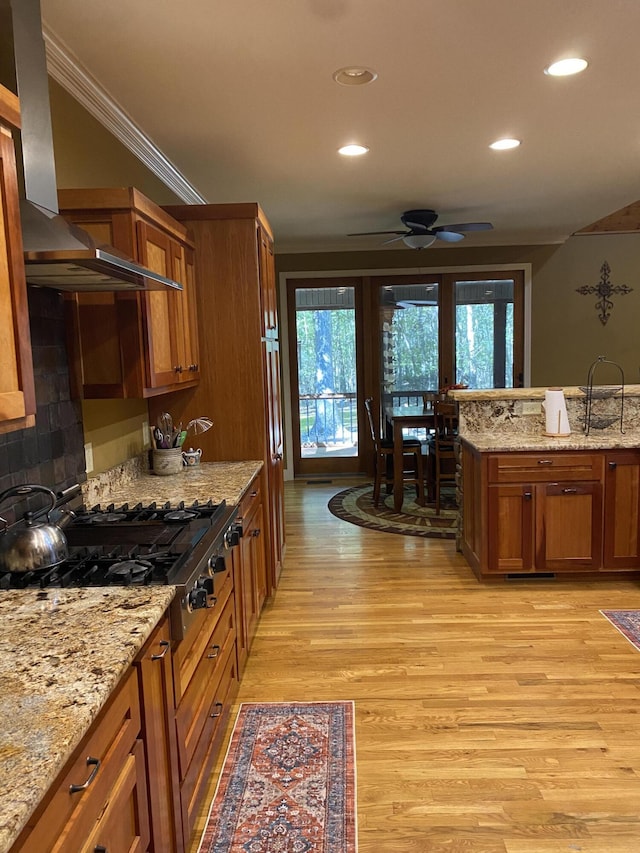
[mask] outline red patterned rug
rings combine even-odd
[[[640,650],[640,611],[636,610],[630,611],[629,610],[619,611],[601,610],[600,613],[611,622],[614,626],[636,649]]]
[[[356,841],[354,703],[349,701],[334,702],[242,704],[239,713],[198,853],[356,853]]]
[[[450,488],[444,496],[440,514],[436,514],[434,504],[420,506],[416,501],[415,488],[405,488],[401,513],[395,511],[393,495],[382,494],[377,508],[373,502],[373,484],[367,484],[349,488],[338,493],[329,500],[328,509],[335,516],[350,523],[373,530],[384,532],[416,536],[454,539],[456,534],[458,513],[455,501],[455,490]]]

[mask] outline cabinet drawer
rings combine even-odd
[[[132,670],[98,718],[88,735],[76,750],[58,782],[54,783],[53,793],[42,809],[37,809],[29,825],[31,831],[25,840],[14,848],[22,853],[44,853],[49,850],[58,853],[76,853],[82,849],[111,795],[122,768],[127,761],[140,731],[140,712],[136,671]],[[144,767],[141,777],[144,783]],[[75,791],[73,785],[81,789]]]
[[[248,520],[251,516],[256,506],[261,503],[260,480],[257,476],[253,481],[239,504],[238,511],[239,520]]]
[[[181,779],[183,779],[192,760],[196,746],[209,717],[225,666],[231,653],[235,660],[235,641],[236,635],[234,597],[230,597],[209,638],[198,665],[176,711],[176,724],[180,772]]]
[[[186,838],[188,839],[192,833],[199,806],[209,786],[211,769],[218,754],[233,701],[236,695],[238,683],[237,666],[235,651],[232,647],[222,660],[223,671],[211,704],[208,709],[203,728],[194,751],[193,758],[181,786],[181,804]]]
[[[82,849],[82,853],[93,853],[97,850],[104,850],[110,853],[146,853],[149,843],[149,830],[144,765],[144,749],[142,741],[137,740],[132,753],[127,757],[111,792],[109,799],[89,840]]]
[[[548,453],[510,453],[490,455],[488,459],[488,478],[490,483],[540,482],[584,480],[600,480],[603,475],[603,460],[601,455],[585,453],[562,453],[552,451]]]

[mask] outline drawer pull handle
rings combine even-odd
[[[615,470],[617,467],[617,463],[613,461],[610,461],[608,464],[609,469],[611,470]]]
[[[215,702],[215,708],[219,710],[216,711],[211,713],[210,716],[212,718],[216,718],[222,715],[223,704],[219,702]]]
[[[220,646],[216,644],[211,646],[212,652],[213,653],[208,654],[207,657],[209,659],[214,659],[218,657],[220,650]]]
[[[528,491],[529,492],[525,492],[523,496],[525,500],[531,500],[532,498],[532,493]]]
[[[71,794],[84,791],[89,787],[94,780],[101,764],[100,759],[88,756],[86,760],[87,767],[94,766],[86,781],[80,785],[70,785],[69,792]]]
[[[545,459],[540,459],[542,460],[538,460],[538,464],[541,465],[551,465],[553,464],[553,460]]]
[[[167,653],[170,645],[169,641],[163,640],[158,643],[163,649],[162,653],[152,655],[151,658],[152,661],[159,660],[163,659]]]
[[[101,845],[95,845],[93,853],[108,853],[108,848],[105,847]]]
[[[562,490],[563,494],[576,494],[578,490],[576,489],[578,488],[563,488]]]

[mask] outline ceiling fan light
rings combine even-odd
[[[551,64],[545,70],[545,74],[552,76],[568,76],[579,73],[586,69],[588,65],[587,61],[581,58],[573,57],[561,60]]]
[[[365,154],[369,151],[369,148],[363,145],[359,144],[347,144],[338,149],[338,153],[344,156],[353,157],[361,156]]]
[[[436,236],[432,234],[408,234],[402,238],[403,242],[410,248],[415,249],[421,249],[430,247],[436,241]]]
[[[521,141],[514,138],[503,138],[495,141],[488,146],[494,150],[507,150],[515,148],[521,145]]]

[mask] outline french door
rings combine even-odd
[[[289,282],[288,301],[290,378],[292,393],[294,472],[296,476],[336,473],[354,473],[364,469],[360,457],[361,444],[359,411],[360,343],[362,339],[361,292],[358,279],[313,280]]]
[[[378,412],[386,406],[421,405],[423,394],[457,384],[475,388],[508,388],[524,384],[524,274],[519,270],[484,272],[419,273],[288,280],[287,291],[294,475],[301,476],[370,471],[372,442],[365,428],[364,399],[371,396]]]

